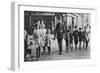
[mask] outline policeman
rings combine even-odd
[[[75,29],[73,33],[74,39],[75,49],[77,50],[78,38],[78,33],[77,26],[75,26]]]
[[[64,32],[64,24],[62,23],[62,19],[61,15],[58,19],[58,23],[57,23],[55,31],[55,35],[53,36],[57,36],[57,38],[59,49],[59,53],[61,56],[62,52],[62,43]]]

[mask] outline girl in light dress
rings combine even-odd
[[[45,41],[46,35],[45,35],[47,30],[45,29],[45,25],[43,21],[42,20],[40,32],[41,32],[41,46],[43,49],[43,56],[45,53]]]
[[[33,36],[35,43],[34,45],[36,49],[36,59],[37,61],[40,56],[40,51],[41,45],[40,41],[41,41],[40,37],[40,33],[39,29],[40,31],[39,26],[40,25],[36,24],[33,32]]]
[[[50,55],[51,49],[51,36],[50,31],[51,30],[47,29],[45,42],[45,46],[48,50],[48,55]]]

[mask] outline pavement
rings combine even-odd
[[[62,49],[63,47],[62,55],[59,55],[59,50],[58,46],[57,39],[55,40],[51,40],[51,53],[52,54],[48,55],[48,51],[46,48],[46,52],[45,55],[42,55],[43,49],[41,49],[41,55],[39,59],[38,60],[38,61],[42,61],[53,60],[64,60],[77,59],[86,59],[90,58],[90,47],[88,47],[87,51],[84,47],[83,49],[82,47],[81,52],[78,47],[76,51],[74,46],[73,45],[73,50],[72,52],[69,48],[69,52],[66,52],[65,42],[63,38],[63,44]],[[34,59],[35,62],[35,57],[33,57]]]

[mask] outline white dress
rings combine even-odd
[[[46,36],[45,45],[48,47],[52,46],[51,45],[51,35],[50,34],[46,34]]]
[[[37,47],[40,46],[40,33],[39,29],[35,30],[34,30],[33,34],[34,42],[35,40],[35,45],[37,45]]]
[[[45,40],[46,34],[45,36],[46,32],[46,29],[42,29],[40,30],[41,36],[41,45],[42,47],[45,46]]]
[[[88,26],[86,29],[86,38],[89,42],[90,36],[90,28]]]

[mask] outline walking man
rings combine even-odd
[[[55,31],[55,36],[54,34],[55,38],[57,35],[57,39],[59,48],[59,53],[61,56],[62,52],[62,43],[64,31],[64,24],[62,22],[62,18],[61,15],[58,19],[58,23],[57,23]]]

